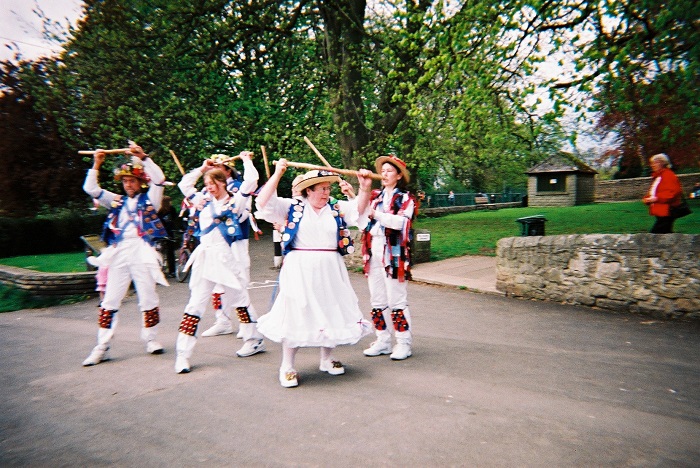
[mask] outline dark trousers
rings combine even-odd
[[[673,233],[673,228],[674,218],[669,216],[667,217],[656,217],[656,220],[650,232],[651,233]]]

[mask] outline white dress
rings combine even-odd
[[[200,237],[200,242],[191,255],[185,268],[192,268],[192,274],[189,285],[191,289],[205,280],[238,290],[244,290],[248,285],[250,261],[248,239],[240,239],[229,245],[217,228]],[[209,199],[210,203],[201,210],[199,218],[200,229],[206,229],[214,222],[214,216],[220,215],[224,202],[217,200],[202,192],[197,192],[195,186],[202,173],[198,168],[184,176],[178,185],[185,197],[192,197],[191,201],[195,206]],[[251,161],[244,161],[244,179],[240,188],[233,197],[233,204],[239,209],[239,222],[250,216],[245,208],[249,198],[244,195],[253,192],[257,186],[258,173]]]
[[[372,330],[371,324],[363,318],[356,295],[352,287],[343,258],[337,250],[337,225],[331,208],[327,205],[318,213],[306,202],[293,245],[294,249],[285,256],[279,278],[279,293],[270,311],[258,319],[258,331],[271,340],[284,343],[288,347],[333,347],[346,344],[355,344]],[[292,200],[273,195],[264,208],[255,214],[272,223],[285,223]],[[355,202],[338,201],[348,226],[357,224],[357,206]]]

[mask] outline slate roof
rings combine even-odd
[[[568,153],[562,152],[557,154],[553,155],[526,171],[527,174],[531,174],[555,172],[573,172],[580,173],[597,174],[597,171],[589,166],[579,159]]]

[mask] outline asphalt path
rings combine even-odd
[[[664,321],[559,304],[519,300],[457,288],[416,283],[409,286],[414,334],[413,357],[393,362],[387,356],[368,358],[361,354],[372,338],[335,350],[348,372],[336,377],[318,371],[318,349],[300,349],[297,358],[300,386],[291,390],[280,387],[277,374],[282,352],[278,344],[267,341],[267,352],[242,359],[234,355],[242,343],[231,335],[198,339],[190,374],[174,373],[174,342],[188,293],[187,284],[173,283],[169,288],[160,288],[162,321],[159,336],[167,350],[162,356],[147,355],[139,336],[141,318],[133,294],[124,301],[110,361],[86,369],[80,365],[95,343],[98,301],[0,314],[0,466],[285,466],[700,466],[700,329],[697,323]],[[272,243],[252,241],[252,302],[261,312],[267,310],[278,274],[272,267]],[[350,276],[364,311],[369,311],[367,286],[363,275],[353,272]],[[202,320],[201,331],[214,322],[211,310]]]

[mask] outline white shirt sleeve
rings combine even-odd
[[[184,175],[181,180],[178,184],[178,187],[186,198],[189,198],[197,194],[196,184],[202,174],[201,170],[197,168]]]
[[[252,161],[250,160],[244,160],[244,164],[243,179],[239,192],[246,194],[252,193],[256,190],[258,186],[259,174]]]
[[[98,179],[98,175],[99,171],[91,169],[89,169],[86,176],[83,187],[84,191],[93,198],[98,200],[101,206],[110,208],[112,202],[117,196],[117,194],[103,189],[99,186]]]
[[[141,161],[144,167],[144,171],[150,178],[150,184],[148,194],[149,199],[156,210],[160,209],[164,192],[164,188],[163,184],[165,181],[165,177],[163,172],[159,166],[150,158],[146,158]]]
[[[293,199],[279,198],[275,192],[269,199],[264,208],[262,208],[256,203],[256,217],[272,223],[286,223],[288,213]]]

